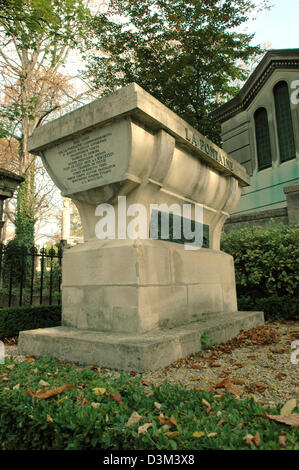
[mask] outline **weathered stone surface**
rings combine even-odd
[[[84,234],[84,243],[64,252],[62,271],[62,328],[20,334],[20,351],[36,355],[49,354],[65,360],[101,363],[106,366],[123,369],[146,370],[164,366],[199,349],[201,332],[210,324],[205,320],[217,318],[220,326],[212,326],[219,337],[224,338],[237,332],[240,325],[248,327],[262,321],[262,314],[238,314],[233,261],[232,257],[220,251],[220,237],[223,224],[239,200],[241,187],[248,183],[248,176],[244,168],[175,114],[134,83],[118,92],[79,109],[38,129],[30,139],[29,148],[31,152],[41,155],[49,174],[65,196],[71,197],[80,213]],[[183,244],[155,239],[149,238],[154,214],[170,210],[180,217],[195,221],[195,213],[199,206],[209,233],[209,248],[189,250]],[[115,215],[115,239],[98,240],[97,234],[100,213],[99,204],[107,203]],[[126,210],[139,204],[146,213],[141,225],[144,232],[134,239],[126,230],[128,222],[122,218],[136,216]],[[184,214],[185,204],[189,204],[190,214]]]
[[[63,260],[63,301],[62,324],[74,328],[133,333],[143,333],[162,326],[172,327],[188,323],[206,313],[219,313],[227,311],[237,311],[237,306],[233,260],[231,256],[220,251],[203,248],[195,251],[186,251],[182,245],[164,241],[150,240],[113,240],[94,243],[90,242],[75,247],[65,252]]]
[[[224,342],[238,334],[241,329],[249,329],[263,325],[263,312],[239,312],[212,316],[204,320],[171,329],[159,329],[143,335],[93,331],[74,328],[62,327],[26,331],[20,332],[20,344],[19,353],[24,354],[30,353],[37,357],[48,355],[64,361],[74,362],[84,365],[89,365],[93,364],[118,370],[142,372],[159,369],[168,365],[176,360],[201,350],[201,336],[204,331],[215,342]]]

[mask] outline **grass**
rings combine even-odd
[[[286,439],[285,449],[299,450],[299,429],[270,421],[255,415],[267,413],[280,414],[280,406],[274,409],[264,408],[252,399],[240,400],[227,393],[222,396],[198,390],[188,390],[182,386],[172,386],[165,382],[159,386],[143,383],[141,377],[122,373],[109,376],[101,374],[98,368],[79,368],[70,364],[64,364],[46,356],[37,360],[30,358],[20,364],[9,358],[0,368],[0,440],[3,450],[71,449],[76,450],[104,449],[109,450],[127,450],[156,449],[162,450],[245,449],[280,449],[279,437],[283,435]],[[47,399],[39,399],[28,396],[27,391],[47,390],[67,384],[75,385],[62,393]],[[254,436],[258,431],[261,445],[246,444],[245,437],[249,434]],[[137,412],[142,417],[138,423],[127,427],[127,423],[133,412]],[[148,429],[142,434],[142,425],[149,423]],[[46,381],[49,385],[40,385],[40,380]]]

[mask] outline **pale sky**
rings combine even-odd
[[[270,11],[259,12],[256,17],[256,20],[250,21],[247,25],[247,33],[255,33],[255,38],[253,42],[255,44],[271,43],[271,48],[274,49],[295,48],[299,48],[299,0],[272,0],[271,2],[273,6]]]

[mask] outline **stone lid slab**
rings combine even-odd
[[[241,186],[248,186],[250,179],[244,167],[216,145],[201,134],[176,114],[135,83],[133,83],[109,95],[94,101],[44,125],[34,131],[28,142],[28,148],[31,153],[39,155],[43,151],[64,141],[69,140],[94,128],[99,128],[114,120],[128,116],[147,127],[150,131],[155,133],[162,129],[176,138],[176,145],[184,147],[221,173],[234,176],[238,179]]]

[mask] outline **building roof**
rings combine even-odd
[[[266,82],[274,70],[283,68],[284,69],[290,69],[299,68],[299,49],[279,49],[275,50],[270,50],[265,54],[263,58],[249,77],[240,91],[235,97],[212,112],[211,116],[221,123],[226,121],[240,112],[246,109]]]

